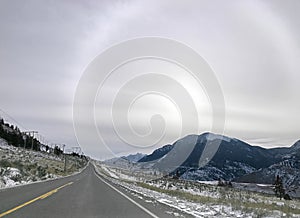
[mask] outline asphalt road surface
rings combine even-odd
[[[157,202],[149,202],[134,196],[119,187],[110,183],[97,175],[92,164],[89,164],[85,170],[78,174],[60,179],[21,186],[0,190],[0,217],[40,218],[53,217],[78,217],[82,218],[87,217],[128,217],[132,218],[136,217],[140,218],[163,217],[174,217],[174,213],[180,213],[175,210]]]

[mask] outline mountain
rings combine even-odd
[[[137,162],[146,162],[153,161],[157,160],[161,158],[168,153],[168,152],[172,150],[173,146],[174,145],[166,145],[162,147],[155,150],[152,154],[148,155],[146,155]]]
[[[264,174],[263,170],[272,169],[273,172],[269,180],[262,180],[268,182],[275,178],[275,168],[278,172],[286,169],[280,168],[282,162],[287,163],[293,156],[295,164],[290,165],[295,172],[292,172],[293,176],[297,170],[296,166],[298,166],[295,161],[299,160],[300,145],[300,141],[288,148],[277,148],[267,149],[257,146],[252,146],[240,140],[224,136],[211,133],[206,133],[199,135],[189,135],[177,141],[173,144],[164,146],[154,151],[153,153],[142,158],[139,162],[148,162],[153,164],[153,168],[166,171],[168,169],[171,175],[178,174],[182,179],[197,180],[216,180],[220,179],[229,180],[233,180],[237,178],[242,178],[247,175],[249,176],[240,181],[258,182],[254,179],[250,180],[251,174],[260,172]],[[214,149],[216,150],[215,154],[212,158],[208,158],[214,153]],[[180,164],[178,166],[172,165],[174,163]]]
[[[135,154],[131,154],[127,156],[123,156],[122,158],[127,160],[133,163],[135,163],[142,159],[142,158],[147,155],[141,153],[137,153]]]
[[[240,182],[250,182],[270,184],[274,182],[273,180],[276,175],[286,178],[285,182],[287,186],[300,186],[300,141],[299,141],[289,148],[284,148],[284,150],[280,149],[275,151],[284,151],[282,154],[282,160],[265,168],[259,170],[254,172],[235,179],[235,181]],[[274,148],[273,151],[274,153]]]
[[[110,166],[125,168],[130,168],[135,164],[146,155],[141,153],[137,153],[135,154],[131,154],[127,156],[116,157],[102,161],[106,164]]]

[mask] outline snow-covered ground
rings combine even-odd
[[[163,179],[149,180],[141,175],[134,175],[128,176],[128,171],[97,163],[97,171],[108,180],[128,190],[140,198],[151,199],[177,209],[182,212],[183,216],[187,214],[197,217],[300,217],[300,200],[295,200],[289,201],[281,200],[271,195],[225,187],[219,187],[216,182],[199,182],[179,180],[169,179]],[[265,188],[264,184],[259,186]]]
[[[21,148],[13,147],[15,146],[8,145],[6,141],[0,138],[0,188],[5,188],[23,184],[26,184],[38,181],[57,178],[63,176],[74,173],[83,167],[84,163],[82,160],[76,157],[68,157],[67,162],[67,172],[64,172],[64,160],[62,156],[60,157],[56,155],[45,152],[39,152]]]

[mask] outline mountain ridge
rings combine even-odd
[[[281,166],[277,164],[292,157],[300,157],[300,140],[299,140],[289,147],[265,148],[256,145],[254,146],[247,143],[241,140],[217,134],[207,132],[200,135],[188,135],[176,141],[171,145],[162,146],[162,147],[155,150],[150,154],[145,156],[138,162],[141,163],[146,163],[152,161],[162,162],[160,160],[166,158],[174,148],[180,143],[180,149],[184,149],[185,141],[189,144],[189,140],[193,137],[197,137],[195,144],[190,153],[184,161],[170,173],[170,175],[179,174],[181,178],[195,180],[219,180],[217,179],[232,180],[253,173],[262,169],[265,169],[271,166]],[[218,149],[211,159],[208,162],[205,166],[200,166],[199,162],[204,150],[206,146],[215,146],[219,144]],[[159,169],[156,165],[152,166]],[[267,178],[265,181],[268,182]]]

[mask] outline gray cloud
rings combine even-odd
[[[75,1],[54,1],[50,2],[36,1],[0,1],[0,107],[29,129],[37,129],[51,141],[66,143],[71,147],[77,144],[72,122],[72,103],[77,84],[84,70],[93,59],[105,49],[116,43],[135,37],[152,36],[168,37],[186,43],[203,56],[214,70],[224,92],[226,107],[226,124],[225,133],[231,136],[243,139],[255,144],[262,144],[266,147],[291,144],[300,137],[300,95],[298,82],[300,78],[299,70],[300,44],[300,32],[299,1],[289,1],[153,1],[149,2],[135,1]],[[111,154],[104,146],[94,149],[95,142],[91,141],[87,153],[101,158]],[[86,132],[93,131],[94,126],[87,126]],[[170,143],[177,138],[170,137]],[[120,149],[120,153],[127,150]]]

